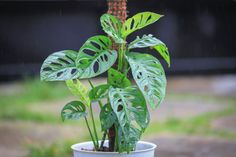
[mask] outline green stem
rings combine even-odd
[[[97,133],[95,124],[93,112],[92,105],[90,105],[90,113],[92,120],[93,128],[96,140],[97,145],[99,145]]]
[[[116,151],[120,152],[119,151],[119,148],[118,137],[119,139],[118,134],[118,130],[116,125],[115,124],[115,129],[116,137],[115,137]]]
[[[123,73],[124,73],[127,67],[126,65],[125,56],[125,44],[121,44],[120,46],[119,44],[119,50],[118,65],[118,71],[122,72]]]
[[[91,138],[94,146],[97,151],[98,149],[98,145],[96,144],[93,136],[90,128],[88,122],[87,117],[84,117],[86,122],[87,127],[89,131],[90,135]]]
[[[96,129],[94,117],[93,113],[92,104],[90,104],[90,108],[89,109],[92,120],[94,135],[95,133],[95,138],[97,146],[99,147],[98,137]],[[94,88],[94,87],[90,79],[88,79],[88,81],[91,87]]]
[[[105,140],[106,140],[107,130],[105,130],[103,136],[100,147],[101,151],[103,149]]]

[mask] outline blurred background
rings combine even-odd
[[[152,34],[167,44],[171,57],[171,64],[170,68],[161,60],[166,71],[168,81],[166,101],[155,111],[151,110],[152,114],[152,122],[142,139],[154,142],[158,145],[156,153],[161,157],[214,157],[235,157],[236,139],[236,33],[236,0],[145,0],[128,0],[129,17],[141,11],[151,11],[166,15],[155,24],[135,33],[129,37],[128,41],[134,40],[137,35]],[[39,70],[44,59],[50,54],[57,51],[70,49],[78,50],[89,37],[99,34],[104,34],[100,26],[99,17],[107,11],[106,0],[0,0],[0,156],[7,157],[62,157],[71,156],[70,146],[72,143],[89,140],[88,134],[83,121],[62,123],[60,119],[60,109],[73,98],[63,83],[47,83],[39,81]],[[107,81],[102,77],[92,80],[98,84]],[[153,50],[152,54],[159,57]],[[100,112],[97,110],[97,117]]]

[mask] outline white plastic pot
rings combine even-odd
[[[72,145],[71,147],[73,151],[74,157],[154,157],[154,153],[155,151],[156,145],[152,143],[141,141],[140,141],[137,143],[136,150],[129,153],[130,154],[124,153],[119,154],[118,152],[104,152],[86,151],[87,150],[92,150],[93,148],[93,143],[91,142],[85,142]],[[104,145],[107,146],[107,142],[108,144],[107,140]],[[84,149],[86,150],[81,150]]]

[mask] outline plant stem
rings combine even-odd
[[[122,66],[123,63],[123,54],[122,45],[124,44],[122,44],[118,46],[118,55],[119,53],[118,60],[118,71],[121,71],[122,69],[123,64]]]
[[[119,52],[118,65],[118,71],[119,71],[125,74],[126,72],[127,67],[127,63],[125,59],[125,51],[126,47],[125,49],[125,44],[121,44],[120,46],[119,44],[119,50],[118,48]]]
[[[119,151],[119,147],[118,136],[118,131],[117,126],[115,126],[116,138],[115,139],[116,151]]]
[[[90,136],[94,145],[95,149],[98,150],[98,145],[96,144],[93,136],[90,128],[88,122],[87,117],[84,117],[86,122],[86,124],[90,134]]]
[[[95,124],[93,112],[92,105],[90,105],[90,113],[92,120],[93,128],[95,136],[96,139],[95,139],[98,147],[99,145],[98,138]]]
[[[101,151],[103,148],[106,137],[107,133],[107,130],[105,130],[103,136],[100,147]]]
[[[114,123],[110,129],[109,128],[108,134],[109,146],[109,150],[110,152],[114,152],[115,150],[115,140],[116,136]]]

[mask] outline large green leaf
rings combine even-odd
[[[66,119],[75,120],[77,120],[87,115],[86,111],[86,107],[85,106],[82,102],[78,101],[73,101],[69,103],[64,106],[61,112],[61,116],[63,121]]]
[[[98,101],[104,98],[107,98],[108,96],[108,90],[110,86],[111,85],[105,84],[97,86],[90,90],[89,95],[91,101]]]
[[[48,81],[62,81],[64,80],[77,78],[80,73],[80,71],[76,68],[75,61],[78,53],[74,51],[70,50],[66,50],[62,51],[56,52],[47,57],[42,66],[40,72],[41,80]]]
[[[100,119],[102,131],[108,130],[108,129],[112,127],[112,126],[117,120],[117,118],[110,105],[108,104],[107,104],[103,106],[100,113]]]
[[[103,15],[102,15],[100,19],[103,30],[111,37],[112,37],[115,42],[118,43],[125,43],[125,42],[122,38],[121,30],[122,26],[122,25],[119,19],[114,16],[110,14],[105,14]]]
[[[121,88],[130,86],[131,84],[131,82],[125,75],[118,71],[112,68],[111,67],[108,71],[108,84],[112,85],[113,87],[117,87]]]
[[[86,106],[90,106],[91,101],[90,100],[89,96],[88,95],[88,89],[77,79],[75,80],[68,80],[67,79],[66,84],[68,88],[74,96],[78,97]]]
[[[131,68],[132,74],[140,90],[141,90],[145,97],[147,102],[150,104],[152,108],[156,108],[163,100],[165,96],[166,86],[166,79],[164,70],[162,66],[158,60],[154,57],[148,54],[144,54],[131,52],[126,57],[128,61]]]
[[[79,76],[80,79],[94,77],[108,70],[115,62],[117,58],[117,52],[114,50],[110,50],[112,44],[111,40],[108,37],[100,35],[89,38],[81,48],[77,57],[76,62],[76,66],[83,71]]]
[[[124,24],[122,28],[122,36],[125,38],[130,34],[135,31],[143,28],[155,22],[160,19],[163,15],[158,14],[150,12],[141,12],[143,13],[139,13],[128,19],[127,20]]]
[[[165,60],[167,63],[169,67],[170,65],[170,58],[169,54],[168,49],[164,43],[158,39],[154,37],[152,37],[154,36],[150,34],[148,35],[143,35],[143,37],[142,38],[138,37],[132,42],[128,45],[128,49],[140,48],[144,48],[149,47],[156,49]]]
[[[116,88],[110,87],[109,92],[109,98],[111,105],[112,108],[117,118],[118,122],[118,127],[121,131],[121,132],[118,139],[120,147],[120,151],[127,151],[127,152],[131,151],[140,137],[142,132],[145,130],[149,123],[149,115],[145,100],[142,94],[138,88],[134,86],[128,86],[130,87],[122,88]],[[137,132],[135,134],[134,130]],[[138,132],[140,133],[136,134]]]
[[[145,100],[142,94],[138,88],[134,86],[128,86],[130,87],[122,88],[116,88],[110,87],[109,92],[109,98],[112,108],[116,115],[118,119],[120,126],[123,127],[127,125],[131,125],[133,123],[138,124],[141,129],[141,130],[145,130],[149,122],[149,116]]]

